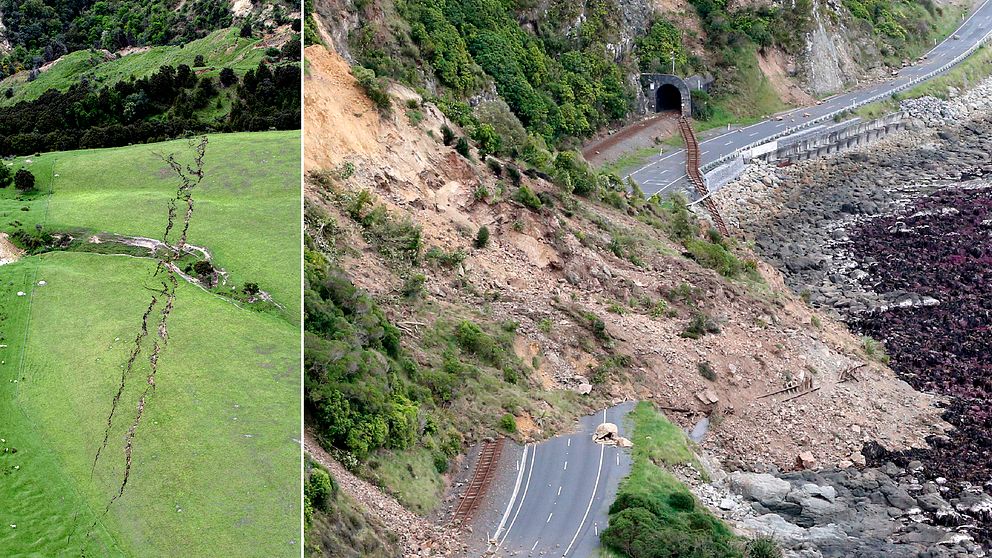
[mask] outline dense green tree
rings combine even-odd
[[[32,190],[35,188],[35,176],[28,169],[21,168],[16,173],[14,179],[14,184],[17,189],[24,192]]]
[[[5,188],[9,186],[13,182],[14,178],[14,174],[10,167],[8,167],[6,163],[0,160],[0,188]]]

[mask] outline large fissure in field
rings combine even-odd
[[[174,307],[178,284],[176,263],[185,251],[194,205],[192,194],[194,190],[204,179],[203,165],[208,139],[204,135],[196,145],[190,140],[190,147],[196,151],[192,165],[184,165],[178,162],[174,154],[163,158],[181,182],[175,196],[169,200],[167,222],[162,242],[167,248],[156,267],[155,276],[164,273],[165,277],[161,282],[162,289],[151,296],[150,302],[142,318],[139,332],[135,339],[132,351],[123,369],[117,392],[112,400],[103,441],[94,458],[94,469],[102,452],[107,446],[115,415],[127,381],[142,350],[142,342],[148,335],[148,317],[158,306],[160,296],[165,300],[157,324],[156,335],[148,359],[150,369],[146,377],[146,385],[139,397],[135,413],[126,435],[124,448],[125,468],[118,491],[107,504],[107,509],[124,494],[132,469],[134,439],[144,412],[147,398],[154,387],[161,351],[168,341],[168,321]],[[175,225],[178,208],[177,201],[185,205],[181,231],[175,245],[170,244],[170,234]]]

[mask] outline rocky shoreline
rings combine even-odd
[[[753,241],[756,252],[782,272],[788,285],[813,305],[848,323],[853,331],[882,341],[891,355],[891,368],[916,389],[945,397],[944,419],[956,428],[946,436],[929,438],[929,447],[893,453],[871,441],[863,447],[868,467],[765,474],[745,482],[733,477],[697,492],[716,491],[710,502],[748,530],[773,534],[796,556],[984,556],[992,541],[992,359],[992,119],[988,115],[992,97],[992,81],[987,81],[973,91],[949,102],[931,98],[904,102],[910,129],[865,148],[784,168],[752,164],[741,178],[714,195],[725,218]],[[781,499],[765,501],[750,488],[752,484],[774,486]]]

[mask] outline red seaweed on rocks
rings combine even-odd
[[[892,358],[890,367],[917,389],[951,397],[943,417],[956,428],[948,436],[930,439],[931,447],[894,453],[882,450],[865,451],[874,464],[892,461],[902,466],[913,460],[921,461],[930,478],[943,477],[992,490],[992,185],[983,182],[950,186],[918,200],[901,212],[863,222],[851,235],[854,258],[867,268],[875,292],[906,291],[938,300],[938,305],[898,307],[862,315],[851,324],[855,330],[883,341]],[[975,536],[983,545],[992,542],[992,517],[985,517]]]

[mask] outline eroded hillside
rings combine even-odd
[[[306,128],[308,275],[308,324],[307,422],[332,455],[416,512],[443,520],[449,463],[458,463],[467,444],[499,434],[538,440],[566,428],[572,418],[604,404],[628,399],[653,400],[674,422],[689,428],[705,417],[710,425],[701,448],[731,468],[796,467],[799,454],[820,464],[863,462],[860,448],[866,440],[884,440],[887,447],[918,445],[941,424],[930,398],[917,393],[866,354],[859,339],[791,294],[776,271],[758,260],[746,246],[711,232],[681,202],[646,200],[617,179],[595,173],[568,152],[544,153],[542,166],[491,154],[481,163],[476,143],[413,90],[394,84],[388,88],[388,102],[373,103],[366,95],[382,100],[382,82],[364,80],[364,91],[341,56],[318,45],[307,48]],[[385,430],[358,440],[329,428],[328,418],[345,416],[357,427],[380,411]],[[819,389],[794,400],[760,396],[804,382]],[[356,364],[344,366],[341,354],[352,354]]]

